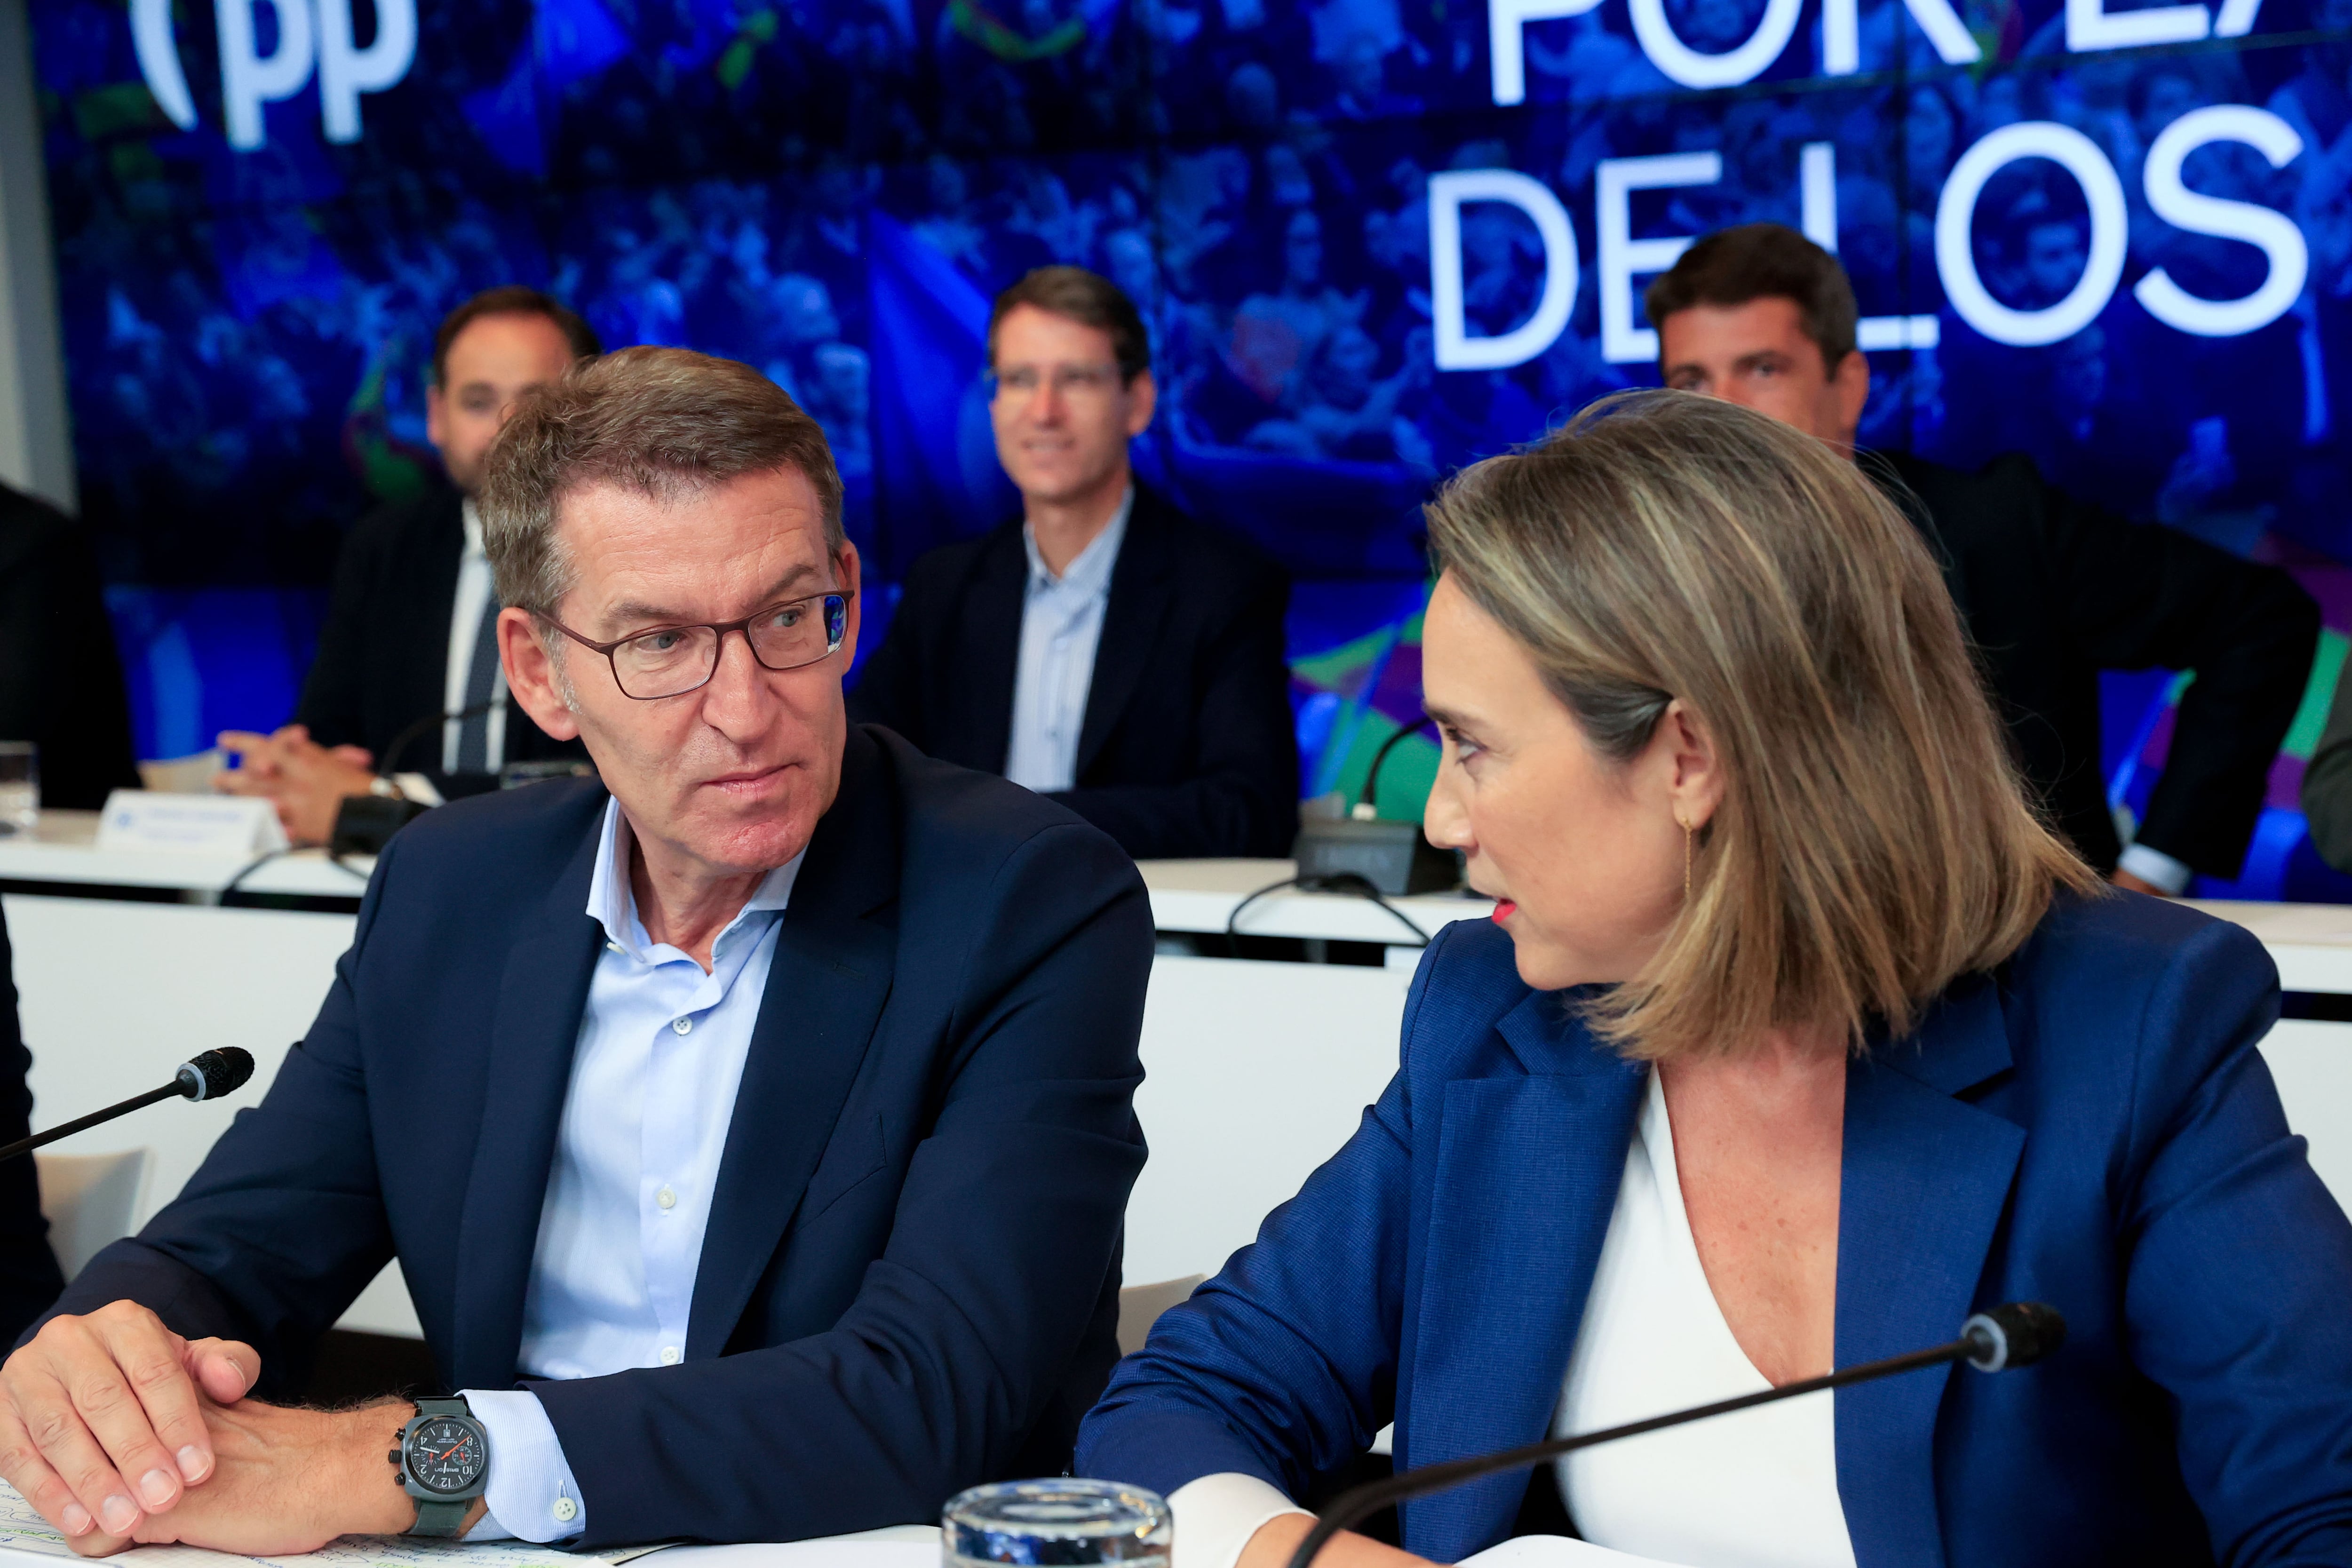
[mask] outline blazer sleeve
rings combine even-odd
[[[327,746],[367,743],[364,694],[367,678],[365,628],[376,606],[379,563],[373,533],[363,526],[346,541],[336,563],[329,612],[321,626],[317,649],[299,697],[293,721],[307,727],[313,740]]]
[[[923,659],[922,632],[936,613],[926,587],[924,563],[919,561],[909,573],[882,640],[866,658],[846,696],[850,722],[879,724],[895,731],[919,749],[927,751],[930,743],[922,720]]]
[[[1297,1500],[1314,1479],[1356,1458],[1393,1415],[1407,1279],[1414,1123],[1412,1072],[1416,1028],[1454,933],[1439,933],[1407,994],[1401,1068],[1346,1144],[1264,1222],[1257,1237],[1186,1301],[1160,1315],[1142,1349],[1124,1360],[1080,1431],[1075,1473],[1144,1486],[1164,1496],[1203,1476],[1238,1471],[1262,1479]]]
[[[2306,1162],[2305,1140],[2291,1133],[2258,1045],[2276,1017],[2274,969],[2249,932],[2217,921],[2197,936],[2170,966],[2142,1016],[2133,1124],[2117,1243],[2127,1261],[2123,1306],[2132,1361],[2171,1398],[2182,1476],[2203,1513],[2217,1561],[2273,1568],[2352,1562],[2352,1226]]]
[[[97,566],[80,524],[0,489],[0,509],[21,510],[30,539],[23,555],[0,571],[0,735],[34,741],[39,747],[40,804],[51,809],[99,809],[112,789],[140,787],[122,668]]]
[[[2167,763],[2138,831],[2137,840],[2212,877],[2238,876],[2264,800],[2270,771],[2308,680],[2320,623],[2318,606],[2283,569],[2249,562],[2166,526],[2137,524],[2075,500],[2037,478],[2060,595],[2084,654],[2101,668],[2166,668],[2196,672],[2179,704]]]
[[[13,1344],[24,1329],[47,1310],[63,1288],[63,1276],[47,1239],[48,1226],[42,1211],[35,1161],[22,1158],[0,1165],[0,1344]],[[26,1080],[32,1058],[22,1039],[13,978],[13,955],[4,921],[0,920],[0,1141],[14,1141],[29,1135],[34,1101]]]
[[[979,1476],[1003,1475],[1077,1353],[1107,1279],[1115,1277],[1126,1199],[1145,1156],[1130,1100],[1142,1074],[1136,1048],[1152,947],[1148,897],[1132,866],[1096,832],[1063,822],[1028,838],[974,901],[962,992],[935,1121],[912,1155],[887,1247],[833,1328],[801,1340],[672,1367],[533,1384],[583,1491],[585,1546],[677,1538],[742,1542],[832,1533],[871,1524],[878,1506],[904,1522],[935,1521],[941,1500]]]
[[[1290,584],[1278,568],[1260,566],[1230,617],[1208,628],[1202,642],[1196,730],[1201,741],[1192,776],[1167,784],[1082,787],[1052,797],[1107,832],[1137,859],[1288,856],[1297,830],[1298,763],[1286,662],[1285,621]]]
[[[259,1106],[239,1111],[181,1194],[136,1236],[103,1249],[68,1286],[49,1315],[87,1313],[118,1300],[138,1300],[186,1338],[219,1337],[249,1342],[262,1357],[261,1398],[295,1398],[307,1383],[319,1340],[394,1253],[379,1181],[359,1046],[354,984],[388,881],[396,874],[400,846],[396,838],[381,858],[358,917],[354,943],[337,963],[334,982],[307,1037],[291,1047]]]
[[[2340,871],[2352,871],[2352,680],[2339,678],[2327,721],[2306,770],[2301,790],[2301,803],[2315,850],[2326,863]]]

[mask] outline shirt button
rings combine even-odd
[[[677,1201],[677,1195],[671,1187],[664,1185],[654,1194],[658,1206],[665,1210],[673,1209]]]
[[[690,1032],[692,1022],[690,1017],[681,1016],[673,1020],[672,1026],[677,1035],[683,1036]]]
[[[578,1510],[576,1503],[572,1499],[560,1497],[552,1503],[551,1511],[553,1518],[560,1522],[568,1522],[576,1517]]]
[[[619,942],[608,941],[605,946],[608,951],[614,953],[622,953],[625,951]]]
[[[667,1366],[678,1364],[681,1359],[681,1353],[678,1348],[674,1346],[664,1346],[659,1352],[661,1364]]]

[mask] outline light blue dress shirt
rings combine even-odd
[[[1012,727],[1005,777],[1042,795],[1073,788],[1083,723],[1114,570],[1133,507],[1134,490],[1130,486],[1107,527],[1056,577],[1045,563],[1026,522],[1024,536],[1029,568],[1013,693]]]
[[[650,941],[635,910],[629,877],[632,833],[615,801],[608,802],[586,910],[606,932],[583,1014],[526,1294],[518,1367],[529,1378],[574,1379],[683,1361],[693,1289],[737,1092],[800,856],[772,872],[715,942],[710,972],[678,948]],[[468,1539],[520,1538],[543,1542],[576,1536],[586,1525],[578,1487],[542,1406],[527,1390],[465,1390],[489,1438],[488,1514]]]

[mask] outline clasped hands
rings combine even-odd
[[[272,801],[289,838],[296,844],[322,844],[329,840],[343,798],[370,793],[375,779],[371,752],[353,745],[325,747],[313,741],[305,726],[291,723],[269,734],[234,731],[218,735],[217,745],[240,759],[240,767],[215,774],[214,788],[226,794],[263,796]]]
[[[100,1557],[134,1543],[177,1542],[244,1554],[279,1555],[311,1552],[343,1533],[398,1534],[415,1522],[415,1510],[387,1458],[415,1406],[397,1398],[335,1412],[275,1406],[245,1397],[260,1373],[260,1358],[250,1345],[219,1339],[186,1340],[135,1302],[117,1301],[86,1317],[57,1317],[0,1366],[0,1474],[83,1554]]]

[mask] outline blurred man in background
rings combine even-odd
[[[293,722],[268,736],[232,731],[219,740],[243,764],[218,776],[224,791],[269,796],[296,842],[325,841],[345,796],[395,792],[428,804],[495,787],[502,764],[584,756],[574,742],[557,743],[508,702],[491,626],[499,613],[474,500],[488,447],[522,395],[601,351],[593,331],[572,310],[539,290],[513,285],[479,293],[447,315],[437,331],[426,403],[428,437],[441,456],[446,481],[380,509],[355,527],[338,561],[331,606]]]
[[[1297,763],[1284,653],[1286,577],[1246,543],[1191,521],[1132,475],[1128,443],[1150,426],[1157,398],[1147,337],[1134,303],[1111,281],[1076,267],[1036,268],[996,299],[990,325],[991,410],[999,459],[1023,496],[1024,514],[977,538],[938,548],[913,564],[896,616],[850,700],[858,719],[887,725],[937,758],[994,773],[1057,800],[1106,831],[1136,858],[1286,855],[1296,832]]]
[[[1646,290],[1646,312],[1658,331],[1664,384],[1749,405],[1849,452],[1927,537],[1982,658],[2028,779],[2077,850],[2121,887],[2178,896],[2196,873],[2235,879],[2261,813],[2271,767],[2306,685],[2319,626],[2317,606],[2283,569],[2251,563],[2162,525],[2135,525],[2046,484],[2029,459],[2012,453],[1971,474],[1896,452],[1854,452],[1853,440],[1870,390],[1870,367],[1856,345],[1858,310],[1849,279],[1832,255],[1785,226],[1760,224],[1722,230],[1696,243]],[[2167,765],[2130,845],[2122,844],[2102,778],[2098,671],[2152,668],[2196,672],[2179,707]]]
[[[114,787],[139,787],[123,675],[94,561],[80,526],[47,502],[0,485],[0,739],[31,741],[39,748],[40,803],[45,808],[97,809]]]

